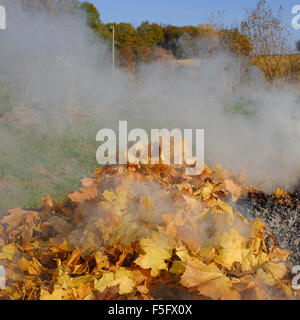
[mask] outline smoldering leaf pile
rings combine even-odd
[[[279,186],[290,190],[299,182],[300,138],[299,90],[290,86],[269,89],[257,69],[253,69],[246,84],[242,84],[236,58],[221,52],[212,57],[204,57],[195,67],[178,69],[159,63],[139,66],[134,82],[125,70],[116,68],[115,73],[111,74],[110,55],[107,43],[96,42],[84,22],[65,16],[58,17],[54,23],[45,16],[32,16],[16,7],[10,26],[1,36],[0,67],[6,79],[15,81],[18,95],[12,114],[18,125],[37,131],[45,127],[65,135],[65,128],[70,125],[76,129],[77,119],[93,119],[98,126],[113,128],[122,118],[133,122],[132,126],[143,128],[202,128],[206,130],[206,162],[213,167],[218,161],[235,176],[219,168],[212,169],[207,167],[201,176],[187,177],[182,168],[157,165],[152,167],[134,166],[116,168],[108,167],[97,170],[93,178],[83,180],[81,190],[69,195],[69,200],[57,203],[47,196],[39,210],[12,209],[1,218],[0,237],[0,264],[6,267],[6,289],[1,291],[1,299],[151,299],[180,297],[190,299],[244,299],[299,298],[299,292],[292,290],[287,261],[299,262],[299,196],[281,193],[265,196],[267,201],[261,201],[259,192],[244,185],[258,185],[265,191],[274,192]],[[15,136],[0,122],[1,147],[17,146]],[[22,170],[37,166],[44,156],[39,150],[35,150],[33,162],[23,157]],[[8,161],[6,170],[12,175],[17,166]],[[250,194],[251,209],[247,214],[245,198]],[[247,183],[235,178],[240,171],[245,174]],[[68,163],[68,172],[72,175],[76,166]],[[17,195],[25,191],[14,186],[12,190]],[[238,212],[238,198],[242,204]],[[243,110],[236,108],[242,102]],[[78,130],[78,136],[86,134]],[[32,141],[27,141],[28,150]]]
[[[292,289],[286,261],[291,253],[276,246],[274,238],[263,221],[259,219],[249,222],[229,204],[255,190],[243,187],[238,179],[219,166],[213,170],[207,166],[200,176],[188,176],[184,174],[185,167],[159,165],[132,165],[116,167],[107,166],[96,170],[93,178],[82,179],[82,187],[68,196],[69,200],[59,203],[54,202],[49,195],[42,199],[43,206],[37,211],[14,209],[1,219],[1,244],[0,263],[6,267],[7,282],[6,289],[0,291],[1,299],[53,299],[57,300],[102,299],[162,299],[166,298],[197,299],[299,299],[299,292]],[[277,201],[291,201],[286,194]]]

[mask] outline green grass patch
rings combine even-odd
[[[61,200],[66,198],[67,194],[75,190],[83,177],[90,176],[97,165],[95,157],[96,147],[95,135],[98,129],[94,124],[87,122],[75,127],[67,127],[58,131],[54,128],[45,128],[36,126],[21,128],[11,124],[1,124],[0,156],[0,211],[16,207],[25,207],[36,208],[40,206],[42,197],[49,193],[54,200]]]

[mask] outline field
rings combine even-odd
[[[0,161],[0,211],[15,207],[25,207],[36,208],[40,206],[40,199],[48,193],[56,200],[64,199],[67,193],[73,191],[78,186],[80,179],[91,174],[92,170],[96,167],[95,151],[96,145],[95,138],[96,126],[90,122],[86,121],[76,125],[76,130],[73,125],[66,126],[58,132],[57,128],[45,127],[36,123],[31,124],[26,123],[24,115],[21,123],[13,116],[14,110],[5,115],[7,117],[11,116],[13,118],[8,120],[5,117],[0,120],[1,139],[0,150],[1,154]],[[86,134],[79,135],[80,130]]]
[[[254,57],[253,60],[254,65],[258,66],[265,74],[267,79],[271,78],[269,77],[275,78],[280,77],[285,78],[296,81],[296,82],[300,81],[300,54],[288,54],[286,55],[281,55],[267,56],[261,57],[263,56]]]

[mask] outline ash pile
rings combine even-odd
[[[237,208],[242,212],[246,219],[251,220],[258,218],[265,222],[275,238],[275,245],[279,245],[283,249],[290,251],[291,254],[288,260],[292,266],[296,265],[300,265],[300,187],[299,190],[288,195],[287,199],[285,194],[280,200],[274,195],[265,194],[262,192],[256,193],[254,197],[253,194],[249,193],[247,198],[242,198],[237,201]]]

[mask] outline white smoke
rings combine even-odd
[[[18,84],[18,100],[12,112],[17,113],[19,109],[25,110],[24,117],[42,127],[50,125],[59,131],[79,117],[84,122],[83,114],[89,119],[99,124],[98,130],[104,127],[115,128],[120,120],[128,120],[130,126],[148,129],[153,128],[194,128],[205,129],[205,157],[209,164],[221,163],[223,167],[237,174],[244,172],[248,179],[247,184],[258,185],[268,191],[278,187],[291,188],[299,182],[300,172],[300,128],[299,124],[300,118],[298,92],[293,87],[275,88],[268,88],[260,72],[254,67],[247,79],[247,83],[241,83],[240,59],[220,52],[210,57],[200,58],[199,63],[192,67],[176,67],[174,62],[168,64],[158,63],[140,65],[134,81],[128,71],[118,69],[112,74],[110,44],[103,41],[96,41],[92,32],[81,19],[68,16],[50,17],[41,14],[33,16],[23,10],[12,2],[7,9],[8,28],[0,33],[0,71],[1,79],[11,80]],[[5,134],[6,143],[14,144],[14,138]],[[78,135],[84,136],[86,132],[78,131]],[[42,156],[36,149],[36,157]]]

